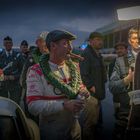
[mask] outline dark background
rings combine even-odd
[[[90,32],[95,30],[107,24],[117,21],[117,16],[116,9],[120,8],[124,8],[129,6],[133,6],[140,5],[140,0],[114,0],[110,1],[92,0],[0,0],[0,46],[4,45],[3,44],[3,38],[8,35],[12,37],[15,46],[19,46],[20,42],[24,39],[28,41],[29,43],[33,45],[38,34],[43,31],[50,31],[56,29],[65,29],[72,32],[77,35],[77,40],[72,43],[76,46],[80,45],[88,36]]]

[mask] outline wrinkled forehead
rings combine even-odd
[[[73,41],[66,38],[62,38],[64,39],[61,39],[57,41],[53,41],[53,42],[58,43],[68,43],[68,44],[72,42]]]

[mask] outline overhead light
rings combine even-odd
[[[140,19],[140,6],[136,6],[134,7],[130,7],[119,9],[117,11],[119,21],[120,20],[129,20],[136,19]]]

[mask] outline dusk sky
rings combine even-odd
[[[117,21],[117,14],[116,9],[120,8],[124,8],[130,6],[135,6],[140,5],[140,0],[114,0],[110,1],[104,0],[103,2],[99,0],[0,0],[0,46],[3,46],[3,38],[8,35],[13,38],[14,46],[19,46],[22,40],[27,40],[31,46],[33,45],[39,33],[43,31],[50,31],[56,29],[64,29],[69,31],[73,33],[77,36],[77,39],[73,42],[74,46],[78,46],[88,37],[90,32],[94,31],[99,28],[112,22]]]

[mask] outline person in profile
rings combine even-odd
[[[83,100],[77,99],[77,95],[81,95],[85,97],[90,96],[87,90],[82,83],[82,82],[78,68],[72,60],[67,58],[72,49],[71,45],[72,41],[76,38],[73,34],[66,31],[58,30],[53,30],[47,35],[46,42],[47,46],[49,50],[49,54],[44,54],[41,58],[39,63],[32,66],[29,71],[27,78],[27,100],[28,108],[30,113],[35,116],[39,115],[39,126],[42,140],[81,140],[81,129],[78,120],[75,116],[77,112],[81,111],[83,108],[85,103]]]

